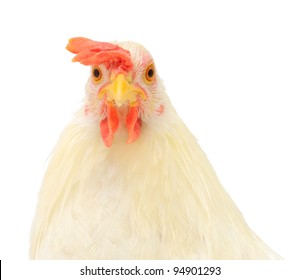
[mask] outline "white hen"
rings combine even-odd
[[[84,38],[75,38],[70,40],[67,49],[76,54],[75,60],[87,65],[91,65],[91,75],[87,83],[85,103],[62,134],[52,155],[42,186],[32,230],[30,253],[31,259],[272,259],[279,258],[247,225],[238,209],[219,182],[209,162],[194,137],[178,116],[168,99],[161,81],[157,75],[150,53],[141,46],[132,42],[125,42],[117,44],[100,43]]]

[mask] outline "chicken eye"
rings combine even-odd
[[[100,68],[98,67],[92,67],[92,78],[95,83],[101,82],[100,81],[102,78],[102,72]]]
[[[148,82],[152,82],[155,78],[155,69],[154,64],[150,64],[147,68],[145,74],[145,78]]]

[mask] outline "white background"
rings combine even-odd
[[[286,259],[291,260],[298,259],[299,244],[298,239],[299,136],[298,130],[299,118],[298,102],[299,86],[299,12],[297,1],[132,1],[21,1],[0,1],[0,53],[1,135],[0,139],[1,189],[1,218],[0,259],[27,259],[29,234],[39,188],[46,166],[47,159],[60,133],[78,107],[84,94],[84,86],[89,73],[89,68],[71,62],[72,55],[64,49],[69,37],[83,36],[100,41],[133,40],[143,44],[154,56],[159,74],[165,82],[167,92],[180,115],[193,133],[208,156],[222,183],[241,210],[250,226],[261,238]]]

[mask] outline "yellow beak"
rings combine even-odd
[[[124,74],[120,74],[116,76],[116,79],[112,74],[111,78],[110,78],[112,82],[100,90],[99,95],[100,98],[105,95],[106,95],[106,101],[111,102],[115,102],[115,104],[119,107],[125,104],[129,104],[132,108],[138,104],[138,97],[139,95],[142,99],[146,99],[146,95],[144,91],[142,89],[135,86],[130,82],[130,78],[128,75],[127,78]]]

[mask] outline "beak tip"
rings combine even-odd
[[[123,101],[119,101],[115,100],[115,104],[117,107],[121,107],[124,103]]]

